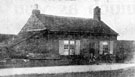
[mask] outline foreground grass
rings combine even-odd
[[[119,70],[107,71],[94,72],[90,72],[78,73],[71,73],[57,74],[37,74],[25,75],[21,75],[7,76],[5,77],[135,77],[135,67],[133,68]]]

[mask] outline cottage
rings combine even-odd
[[[28,56],[36,57],[36,59],[42,59],[60,61],[59,63],[63,63],[62,62],[66,64],[70,63],[71,59],[73,62],[73,58],[71,58],[71,56],[82,56],[86,57],[89,56],[89,53],[92,53],[93,56],[97,57],[101,54],[105,54],[108,53],[112,54],[114,53],[113,49],[114,45],[113,45],[115,40],[117,40],[118,33],[117,33],[113,30],[106,24],[101,20],[101,15],[100,17],[101,11],[100,13],[101,9],[98,6],[94,8],[94,15],[92,19],[81,18],[75,17],[68,17],[58,16],[43,14],[40,13],[40,10],[38,10],[38,6],[36,4],[36,8],[32,10],[32,14],[25,25],[24,26],[21,30],[18,35],[19,38],[18,39],[19,41],[23,40],[22,42],[18,44],[15,48],[17,52],[18,51],[28,53],[27,57]],[[42,58],[41,56],[42,54]]]

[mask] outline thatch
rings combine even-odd
[[[31,16],[28,21],[22,29],[21,32],[32,31],[34,30],[35,32],[37,28],[37,30],[39,30],[46,29],[50,31],[58,31],[73,32],[85,32],[96,33],[105,34],[114,35],[118,35],[118,33],[117,33],[113,30],[107,25],[102,21],[98,21],[93,19],[77,18],[73,17],[67,17],[57,16],[42,14],[38,14],[40,15],[31,15]]]

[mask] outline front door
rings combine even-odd
[[[95,46],[95,42],[90,42],[89,45],[89,53],[94,56],[95,54],[96,47]]]
[[[93,62],[96,61],[97,51],[98,47],[98,43],[95,41],[93,41],[89,43],[89,62]]]

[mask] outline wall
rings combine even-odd
[[[61,34],[49,33],[49,36],[47,32],[43,33],[45,32],[41,33],[43,32],[40,33],[39,31],[39,34],[37,34],[24,41],[18,45],[14,47],[17,53],[20,54],[28,55],[29,53],[33,53],[35,54],[31,54],[29,55],[34,56],[34,59],[43,59],[52,60],[50,61],[55,60],[55,62],[57,58],[59,64],[59,61],[64,63],[71,64],[73,61],[74,63],[75,58],[73,57],[67,57],[59,56],[59,40],[68,39],[74,39],[78,40],[79,39],[81,44],[80,49],[81,55],[82,53],[85,57],[85,55],[89,55],[87,54],[89,50],[89,43],[92,42],[96,42],[96,56],[98,56],[99,42],[99,40],[112,40],[117,39],[107,36],[103,37],[105,36],[90,35],[86,34]],[[23,33],[25,34],[20,35],[21,39],[18,39],[19,41],[23,39],[21,38],[27,38],[35,33],[25,33],[27,34]],[[81,57],[76,57],[79,59],[75,59],[82,63],[86,63],[85,62],[84,60],[80,61]]]
[[[40,53],[45,55],[46,56],[53,56],[58,55],[59,41],[56,39],[51,39],[42,35],[37,35],[35,36],[34,36],[23,42],[15,47],[17,53],[18,52],[22,52],[28,54],[29,53],[40,54]]]
[[[115,41],[115,45],[114,49],[116,56],[116,61],[119,62],[135,62],[135,41],[127,40],[117,40],[119,41]]]

